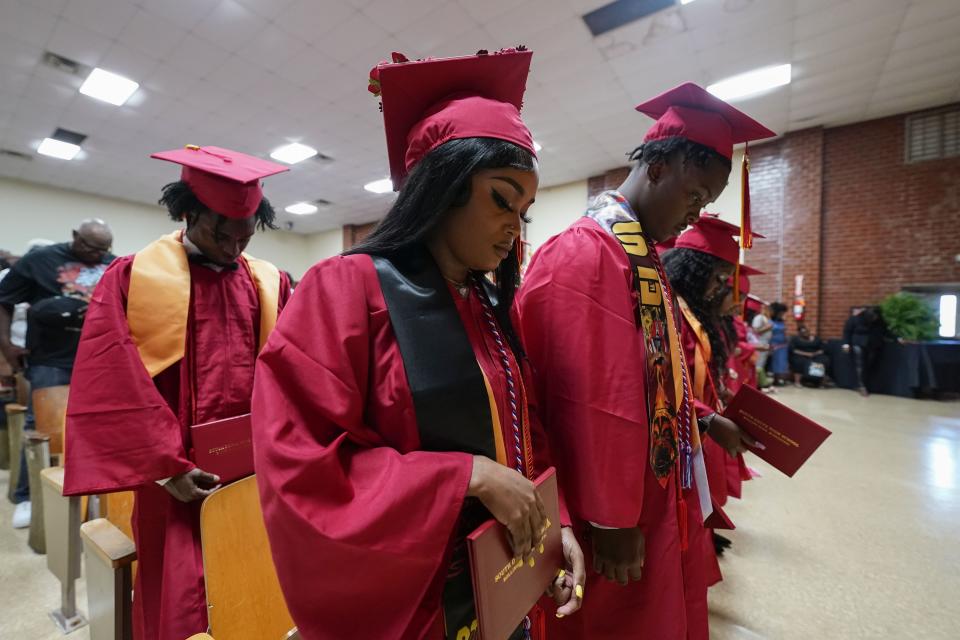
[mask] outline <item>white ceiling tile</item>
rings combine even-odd
[[[89,66],[96,66],[111,45],[111,40],[84,27],[64,20],[59,20],[55,29],[47,45],[47,49],[61,56],[71,59]]]
[[[178,69],[191,75],[203,77],[207,76],[226,61],[232,54],[214,44],[198,37],[188,37],[171,53],[164,60],[164,64]]]
[[[221,0],[148,0],[141,3],[141,7],[149,13],[159,16],[184,28],[189,30],[195,27],[216,8]]]
[[[334,30],[358,14],[358,9],[345,2],[316,2],[316,0],[296,0],[277,15],[275,20],[276,24],[283,29],[309,42],[314,42],[320,36]]]
[[[241,4],[260,16],[272,21],[290,5],[292,4],[294,0],[236,0]]]
[[[196,36],[205,39],[223,49],[232,52],[236,51],[244,46],[258,34],[264,30],[268,24],[267,20],[255,14],[234,0],[222,0],[192,31]]]
[[[194,82],[199,76],[194,72],[170,65],[166,62],[162,62],[141,82],[141,86],[145,87],[156,92],[172,96],[176,96],[185,85]]]
[[[0,66],[14,68],[23,71],[29,71],[38,65],[43,55],[43,46],[31,44],[11,36],[0,37]]]
[[[0,36],[13,38],[30,44],[42,46],[46,44],[54,30],[58,20],[55,13],[51,13],[29,3],[10,0],[6,0],[0,4]]]
[[[958,9],[956,0],[919,0],[911,3],[904,20],[903,29],[911,29],[920,25],[938,22],[944,19],[955,17]]]
[[[130,48],[157,59],[162,59],[179,45],[182,40],[187,36],[187,29],[160,16],[149,13],[142,9],[138,9],[137,13],[133,16],[119,36],[118,41]]]
[[[840,51],[848,48],[853,44],[867,42],[871,42],[885,51],[896,34],[902,18],[896,13],[884,13],[810,38],[798,38],[794,45],[794,55],[800,59],[819,56],[835,51]]]
[[[100,68],[126,77],[140,84],[159,64],[158,59],[136,51],[123,44],[114,43],[98,64]]]
[[[512,0],[486,0],[482,2],[478,2],[475,0],[456,0],[471,16],[475,20],[481,23],[485,23],[510,11],[518,4]]]
[[[956,49],[960,50],[960,39],[958,35],[960,31],[960,14],[946,18],[914,28],[901,30],[894,43],[894,51],[913,47],[919,44],[938,42],[951,42]]]
[[[890,52],[886,62],[885,68],[890,70],[914,67],[939,58],[950,57],[960,53],[960,39],[956,38],[934,40],[921,45],[906,49],[898,49]]]
[[[62,12],[61,17],[109,38],[115,38],[120,34],[137,12],[137,8],[132,3],[125,0],[81,0],[67,3]]]
[[[313,46],[323,55],[343,63],[355,63],[357,54],[368,49],[376,43],[389,37],[388,33],[381,27],[373,23],[363,14],[358,12],[354,14],[343,22],[333,31],[314,41]]]
[[[237,56],[243,59],[255,62],[258,66],[268,69],[277,70],[285,66],[287,61],[296,57],[307,51],[307,43],[296,36],[290,34],[273,25],[268,25],[266,28],[256,34],[237,50]]]
[[[888,0],[878,3],[873,0],[846,0],[842,2],[834,2],[823,10],[799,16],[794,22],[795,36],[798,40],[807,40],[834,31],[852,27],[887,14],[899,25],[906,10],[910,3],[909,0]]]
[[[424,23],[429,21],[423,19],[429,14],[431,23],[434,16],[447,5],[456,3],[449,3],[444,0],[406,0],[399,2],[392,0],[373,0],[363,7],[362,11],[368,19],[390,33],[397,33],[409,26],[418,22]]]
[[[398,31],[393,32],[404,45],[418,57],[448,41],[450,37],[459,34],[463,35],[464,40],[470,40],[470,34],[479,35],[479,26],[460,5],[452,2],[446,2],[431,12],[429,21],[414,21]],[[480,48],[489,48],[489,44],[474,50],[466,49],[461,55],[473,54]]]
[[[22,94],[21,99],[30,104],[43,104],[62,110],[70,103],[76,94],[75,88],[63,83],[52,83],[43,81],[34,76]]]

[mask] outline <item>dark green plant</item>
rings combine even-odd
[[[938,329],[939,325],[932,309],[921,299],[908,293],[901,292],[889,296],[882,300],[880,306],[881,314],[886,325],[893,334],[902,339],[919,341],[935,339],[938,335]]]

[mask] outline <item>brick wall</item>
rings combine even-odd
[[[954,258],[960,251],[960,158],[905,164],[904,159],[905,115],[897,116],[829,129],[818,128],[792,132],[771,143],[751,147],[751,195],[754,229],[768,238],[756,239],[746,261],[767,273],[752,279],[754,293],[766,299],[792,303],[795,275],[803,274],[807,324],[824,337],[839,336],[851,306],[873,304],[907,284],[960,281],[960,265]],[[589,179],[590,194],[618,185],[625,175],[623,168]]]

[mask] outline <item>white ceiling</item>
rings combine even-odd
[[[625,152],[637,144],[650,121],[632,110],[634,104],[687,79],[704,85],[756,67],[792,62],[793,84],[737,105],[779,133],[819,125],[833,126],[960,100],[960,0],[695,0],[593,39],[579,16],[609,0],[0,0],[0,148],[32,154],[30,161],[0,156],[0,175],[147,203],[155,203],[161,185],[177,177],[174,166],[147,158],[151,152],[188,144],[213,144],[263,156],[287,141],[302,141],[334,159],[329,163],[306,161],[266,181],[266,192],[278,210],[296,201],[323,198],[334,204],[312,216],[281,216],[306,233],[379,218],[393,197],[366,193],[361,185],[387,175],[385,144],[377,101],[365,90],[369,69],[395,49],[413,57],[458,55],[523,43],[535,52],[523,115],[540,144],[544,186],[580,179],[623,164]],[[39,63],[44,50],[128,76],[142,86],[124,107],[114,107],[77,93],[82,80]],[[36,144],[58,126],[88,135],[81,158],[68,162],[35,155]]]

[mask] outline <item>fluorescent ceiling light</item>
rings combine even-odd
[[[51,138],[45,138],[38,147],[37,151],[41,154],[59,159],[70,160],[74,158],[80,151],[80,146],[78,145]]]
[[[695,1],[696,0],[680,0],[680,4],[683,5],[689,4]]]
[[[123,105],[138,88],[139,84],[125,77],[95,67],[78,91],[83,94],[117,106]]]
[[[317,212],[318,207],[312,204],[305,202],[299,202],[285,208],[286,212],[297,215],[305,215]]]
[[[542,147],[542,146],[539,142],[535,141],[533,142],[534,150],[537,152],[541,151]]]
[[[269,155],[274,159],[289,164],[295,164],[314,156],[318,153],[316,149],[299,143],[291,143],[275,150]]]
[[[766,67],[738,75],[707,86],[708,92],[723,100],[733,100],[753,95],[789,84],[791,80],[791,64],[785,64],[774,66]]]
[[[364,189],[370,192],[378,194],[388,193],[393,190],[393,185],[390,178],[386,178],[371,182],[364,185]]]

